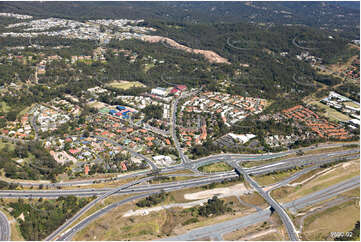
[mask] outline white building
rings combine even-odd
[[[159,96],[166,97],[168,94],[169,93],[167,89],[166,88],[156,87],[158,88],[154,88],[151,90],[151,94],[157,95]]]
[[[227,134],[235,140],[241,141],[239,142],[243,144],[246,143],[251,139],[257,136],[253,134],[245,134],[239,135],[232,133]]]

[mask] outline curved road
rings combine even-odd
[[[9,222],[6,216],[3,212],[0,211],[0,241],[10,241],[11,237],[11,230]]]
[[[145,178],[137,181],[128,183],[110,191],[100,196],[94,200],[89,203],[75,214],[72,218],[69,219],[62,225],[45,239],[46,240],[54,240],[54,239],[58,233],[70,225],[84,214],[91,208],[96,204],[102,200],[120,191],[121,190],[142,182],[151,179],[151,177],[147,178]]]
[[[264,192],[264,191],[257,183],[257,182],[252,179],[237,163],[235,165],[233,162],[233,165],[238,172],[243,175],[244,179],[261,195],[272,208],[274,208],[280,217],[283,223],[286,227],[287,232],[291,241],[298,241],[299,239],[296,229],[291,219],[288,215],[284,208],[276,201],[271,197],[269,192]]]
[[[184,234],[177,236],[169,237],[162,240],[169,241],[185,241],[198,240],[202,238],[212,237],[219,238],[223,239],[221,235],[240,229],[265,221],[269,218],[271,209],[267,208],[260,211],[253,213],[249,215],[234,219],[211,225],[195,229],[188,231]],[[306,207],[332,198],[349,190],[360,186],[360,177],[356,177],[340,183],[329,187],[325,189],[315,192],[293,201],[283,204],[284,207],[288,209],[293,208],[297,210],[302,209]]]

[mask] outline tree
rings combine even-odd
[[[17,113],[19,113],[15,111],[11,111],[6,114],[8,115],[6,115],[8,120],[11,121],[15,121],[17,116]]]

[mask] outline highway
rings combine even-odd
[[[223,235],[234,231],[240,229],[268,220],[270,216],[271,212],[269,208],[268,208],[258,211],[249,215],[227,221],[207,226],[191,230],[184,234],[177,236],[169,237],[161,240],[170,241],[189,241],[194,240],[207,239],[208,237],[219,238],[223,240]],[[332,198],[349,190],[356,188],[360,186],[360,177],[356,177],[340,183],[321,190],[310,194],[303,197],[287,203],[283,204],[283,207],[296,211],[318,203]]]
[[[239,159],[237,160],[242,160],[241,162],[272,159],[275,158],[280,158],[288,155],[295,154],[300,151],[308,151],[329,148],[334,148],[345,147],[345,145],[352,145],[356,144],[359,145],[359,142],[350,142],[348,143],[328,143],[320,144],[316,146],[315,145],[301,148],[278,152],[279,153],[256,154],[241,154],[231,153],[217,154],[206,157],[203,157],[196,160],[192,160],[192,165],[196,166],[205,165],[215,162],[222,161],[234,160]],[[327,153],[327,151],[324,152]]]
[[[64,232],[60,234],[60,237],[55,240],[60,241],[67,241],[71,239],[74,235],[88,224],[98,218],[112,209],[131,201],[146,197],[152,194],[153,193],[146,193],[148,194],[143,194],[124,199],[124,200],[114,203],[108,206],[97,211],[91,215],[87,217],[75,225]],[[56,236],[52,237],[55,238],[55,237]],[[51,239],[54,240],[56,239]]]
[[[107,197],[116,194],[132,194],[144,192],[148,194],[164,190],[177,190],[189,187],[195,187],[222,181],[226,179],[237,177],[236,172],[220,172],[204,177],[177,182],[147,185],[135,185],[153,178],[147,177],[131,183],[126,184],[117,188],[93,189],[55,190],[26,190],[0,191],[0,197],[12,197],[33,198],[37,197],[52,198],[69,195],[84,196],[99,196],[78,212],[75,216],[70,219],[50,235],[46,240],[53,240],[59,233],[65,229],[98,202]],[[250,173],[269,172],[299,163],[305,164],[311,158],[316,158],[323,162],[332,162],[336,156],[350,155],[360,149],[353,149],[343,151],[327,153],[309,156],[302,156],[273,163],[248,169],[244,169],[240,168],[236,161],[244,162],[249,161],[270,159],[287,155],[296,152],[295,150],[287,151],[278,153],[258,155],[259,154],[221,154],[203,158],[196,160],[191,163],[187,163],[183,162],[183,165],[178,165],[159,170],[149,158],[130,150],[131,153],[145,159],[153,170],[157,170],[161,173],[169,172],[184,169],[195,169],[204,164],[216,162],[222,160],[236,164],[238,169],[241,169],[245,175],[246,180],[254,187],[279,214],[287,229],[292,240],[297,240],[298,238],[293,225],[283,207],[273,200],[269,193],[262,190],[249,176]],[[61,183],[47,184],[54,187],[61,186],[91,185],[95,181],[109,181],[114,179],[104,178],[84,181],[74,181]],[[122,179],[128,177],[132,177],[149,174],[149,171],[142,171],[116,178],[115,179]],[[318,148],[329,147],[339,147],[345,144],[326,144]],[[112,140],[102,137],[98,137],[119,146],[123,147]],[[206,175],[198,173],[198,175]],[[284,162],[276,165],[274,164]],[[306,150],[307,148],[301,149]]]
[[[180,170],[188,169],[198,173],[198,167],[209,164],[221,161],[226,161],[241,160],[241,162],[264,160],[275,158],[279,158],[290,154],[295,153],[301,149],[295,149],[297,150],[285,151],[277,153],[261,154],[219,154],[201,158],[196,160],[192,160],[191,163],[184,165],[185,164],[175,165],[170,167],[159,169],[154,164],[151,160],[144,156],[133,151],[135,156],[136,155],[141,158],[145,157],[147,160],[153,169],[158,169],[159,173],[165,173]],[[54,183],[46,182],[24,182],[14,181],[13,183],[26,187],[37,186],[42,185],[50,187],[63,187],[78,186],[91,185],[95,183],[106,182],[150,174],[149,170],[145,171],[141,171],[135,172],[125,175],[109,178],[103,178],[82,180],[61,182]],[[320,144],[317,148],[313,146],[312,147],[302,148],[304,151],[308,150],[312,150],[326,148],[335,148],[344,146],[346,144],[339,144]],[[352,142],[351,144],[359,144],[356,142]],[[100,137],[103,139],[111,141],[106,138]],[[298,158],[294,159],[300,159],[305,156]],[[111,140],[112,143],[116,141]],[[118,145],[122,147],[119,143]]]
[[[266,174],[278,170],[290,168],[295,166],[308,165],[314,164],[318,167],[323,164],[332,162],[340,159],[341,157],[350,160],[358,158],[360,154],[352,155],[356,150],[358,154],[358,149],[351,149],[353,150],[339,151],[331,153],[326,153],[308,156],[302,156],[278,161],[260,166],[249,168],[242,168],[248,175],[253,174]],[[145,192],[152,188],[157,189],[163,189],[169,186],[186,185],[191,183],[198,184],[205,184],[226,179],[235,177],[235,172],[230,171],[228,172],[221,172],[204,174],[200,173],[196,174],[175,174],[167,175],[168,177],[185,176],[193,176],[196,178],[177,182],[163,183],[159,185],[154,184],[146,186],[139,185],[131,189],[123,189],[117,193],[122,193]],[[86,196],[101,195],[112,190],[112,188],[94,189],[85,188],[81,189],[73,189],[65,190],[61,189],[51,190],[47,189],[41,190],[0,190],[0,197],[42,197],[55,198],[59,196],[69,195]],[[291,179],[298,174],[303,174],[310,170],[310,168],[305,168],[299,173],[295,174],[288,179]],[[121,178],[132,177],[140,173],[135,173]],[[230,158],[227,162],[234,162]],[[92,184],[92,181],[88,181],[88,184]],[[142,174],[146,174],[148,172],[143,172]],[[74,181],[73,185],[77,183]],[[349,155],[347,156],[341,156],[343,155]]]
[[[269,173],[270,170],[275,171],[292,168],[298,166],[305,166],[315,164],[321,164],[333,162],[338,160],[342,158],[349,160],[359,158],[360,149],[353,149],[342,151],[338,151],[329,153],[315,154],[286,159],[268,163],[264,165],[257,166],[249,168],[243,168],[248,174],[259,175]]]
[[[262,188],[257,184],[257,182],[252,179],[237,163],[233,163],[234,168],[241,174],[242,174],[245,180],[246,181],[262,196],[271,207],[275,209],[276,213],[277,212],[286,228],[290,240],[294,241],[298,241],[299,239],[296,229],[291,219],[288,215],[284,208],[276,201],[270,196],[269,192],[264,192]]]
[[[0,241],[10,241],[11,239],[11,229],[10,224],[5,214],[4,213],[0,211]]]
[[[60,238],[56,239],[59,240],[70,240],[73,235],[77,232],[83,228],[88,224],[102,215],[108,212],[108,211],[125,203],[139,199],[145,197],[163,190],[167,192],[182,189],[189,187],[197,187],[201,185],[202,184],[196,183],[189,183],[188,186],[179,185],[175,186],[165,186],[165,188],[159,189],[155,189],[151,187],[149,188],[152,188],[148,190],[147,189],[148,193],[138,195],[128,198],[116,203],[114,203],[104,208],[99,210],[93,214],[87,217],[71,228],[60,234]],[[66,228],[67,227],[63,227],[62,229],[57,231],[58,236],[60,232]],[[55,235],[51,238],[56,238],[57,235]],[[237,178],[237,175],[233,176]],[[154,191],[150,192],[148,192],[152,190]],[[225,179],[220,179],[223,180]]]
[[[108,192],[105,193],[89,203],[75,214],[72,218],[69,219],[62,225],[45,239],[46,240],[54,240],[54,239],[59,232],[63,230],[70,225],[84,214],[90,209],[97,203],[106,198],[120,191],[121,190],[142,182],[151,179],[151,177],[149,177],[125,184]]]
[[[69,239],[71,235],[78,231],[84,226],[101,215],[105,213],[110,209],[131,200],[126,200],[113,205],[110,207],[101,211],[100,210],[95,214],[92,215],[83,221],[74,228],[67,232],[65,237],[61,237],[65,240]],[[138,195],[135,197],[140,198],[137,196],[143,196],[150,195],[151,191],[156,192],[156,187],[158,190],[168,190],[166,191],[173,190],[182,189],[186,187],[186,186],[180,184],[176,185],[177,181],[174,185],[175,186],[170,186],[170,184],[162,184],[154,185],[148,186],[150,188],[141,191],[148,192],[144,195]],[[339,192],[345,191],[345,186],[334,186],[327,189],[322,190],[322,192],[317,192],[313,195],[312,199],[318,201],[323,199],[326,197],[319,197],[323,194],[330,195],[334,195],[335,187],[337,187]],[[266,193],[257,185],[259,189],[261,189],[263,193],[271,199],[267,201],[275,208],[274,203],[278,203],[269,196],[268,192]],[[304,205],[308,204],[305,201],[311,200],[308,195],[306,198],[302,200],[303,202],[302,204]],[[354,182],[351,186],[359,185],[359,181],[357,179],[352,181]],[[252,223],[256,222],[258,217],[256,215],[252,215],[257,217],[252,217]],[[188,186],[200,186],[196,183],[190,182]],[[292,203],[289,207],[295,207],[296,203]],[[144,186],[138,186],[143,188],[148,187],[143,185]],[[247,221],[244,225],[245,226],[249,224]],[[329,191],[332,191],[332,194],[329,194]],[[265,211],[264,213],[269,213],[269,211]],[[134,199],[128,198],[132,200]],[[128,192],[129,191],[123,191]],[[135,188],[137,187],[132,187]]]
[[[161,184],[148,186],[148,189],[142,190],[144,193],[145,191],[149,192],[151,191],[155,192],[155,189],[168,191],[171,190],[183,189],[187,186],[183,183],[182,185],[180,182],[175,182],[172,187],[169,183],[167,184]],[[257,185],[255,186],[258,186],[258,192],[260,188],[265,197],[269,197],[269,199],[265,199],[276,209],[276,211],[280,209],[278,206],[278,208],[276,207],[278,203],[272,199],[269,195],[269,193],[264,193],[262,189]],[[94,219],[105,213],[105,212],[109,210],[105,210],[94,215],[94,217],[86,218],[88,219],[80,224],[78,224],[79,226],[83,224],[83,225],[87,224],[94,218]],[[72,231],[66,235],[71,235],[73,234],[80,229],[80,227],[76,227],[77,228],[70,230]],[[201,185],[198,183],[194,183],[193,181],[189,183],[189,186],[197,186]],[[292,220],[290,225],[288,222],[288,226],[293,226],[292,222]],[[63,237],[66,241],[69,237]],[[140,192],[141,190],[133,190],[133,192],[137,191]],[[145,188],[146,186],[142,185],[144,186],[138,186]],[[222,176],[219,180],[223,180]],[[129,193],[128,191],[124,191],[124,192]],[[64,226],[62,230],[66,228]],[[286,224],[287,222],[288,221],[284,222]],[[61,230],[57,231],[60,232]],[[136,188],[135,186],[134,189]]]
[[[234,171],[229,173],[222,173],[200,178],[174,182],[169,182],[165,183],[141,185],[133,186],[137,183],[145,182],[155,177],[148,177],[131,183],[125,184],[129,186],[127,187],[123,187],[110,195],[119,194],[125,194],[145,192],[155,191],[170,188],[180,188],[193,187],[205,185],[216,182],[220,182],[224,180],[233,178],[237,178],[238,176]],[[60,190],[61,189],[53,190],[0,190],[0,198],[41,198],[39,197],[48,198],[56,198],[60,196],[66,196],[70,195],[79,196],[100,196],[109,192],[114,191],[114,188],[103,188],[101,189],[82,189]],[[128,188],[131,186],[133,188]]]

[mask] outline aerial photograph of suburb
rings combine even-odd
[[[19,1],[0,1],[0,241],[360,241],[360,1]]]

